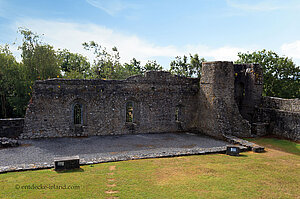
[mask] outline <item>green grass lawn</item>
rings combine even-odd
[[[259,138],[255,139],[246,139],[249,141],[254,142],[260,145],[263,145],[267,147],[271,147],[271,148],[283,151],[290,153],[297,154],[295,155],[300,155],[300,144],[295,142],[292,142],[287,140],[283,140],[275,138]]]
[[[290,141],[264,138],[250,140],[266,147],[267,152],[263,153],[244,152],[240,157],[229,156],[221,154],[186,156],[181,157],[137,160],[129,161],[106,163],[88,166],[82,166],[80,170],[58,173],[51,169],[21,172],[15,172],[0,174],[0,198],[240,198],[300,198],[299,185],[300,187],[300,164],[299,145]],[[25,185],[76,186],[80,189],[25,189]]]

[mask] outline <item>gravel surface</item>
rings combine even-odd
[[[11,170],[16,170],[27,167],[29,163],[31,168],[42,167],[38,165],[47,165],[43,167],[52,167],[54,157],[79,155],[81,164],[88,164],[100,162],[133,159],[160,157],[190,154],[198,154],[208,152],[213,152],[224,151],[226,147],[225,146],[229,143],[211,138],[206,136],[189,133],[162,133],[158,134],[148,134],[109,136],[96,136],[81,138],[57,138],[33,140],[21,140],[21,147],[0,149],[0,171]]]

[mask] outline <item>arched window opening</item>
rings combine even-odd
[[[82,106],[79,104],[75,104],[74,107],[74,124],[82,124]]]
[[[126,105],[126,122],[133,122],[133,102],[131,101],[129,102],[127,102]]]

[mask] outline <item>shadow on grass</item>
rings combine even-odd
[[[283,139],[274,138],[270,137],[264,137],[260,138],[256,138],[246,139],[252,142],[254,142],[265,147],[278,150],[293,154],[298,155],[300,155],[300,145],[299,143]]]
[[[240,155],[236,157],[248,157],[248,155],[242,154],[238,154]]]
[[[57,171],[55,172],[59,174],[67,173],[82,172],[84,172],[84,169],[80,168],[76,169],[64,170],[57,170],[58,171],[55,170],[53,171]]]
[[[241,158],[248,157],[248,155],[242,154],[241,153],[238,155],[231,155],[223,154],[226,155],[228,158],[228,156],[231,157],[235,157],[239,158],[240,157]],[[244,151],[243,153],[245,153]]]

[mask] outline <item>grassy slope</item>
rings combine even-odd
[[[264,145],[264,146],[273,148],[278,150],[283,151],[290,153],[297,154],[295,155],[300,155],[300,144],[295,142],[291,142],[291,141],[274,138],[259,138],[255,139],[246,139],[252,142],[256,142],[258,144]]]
[[[82,166],[82,171],[73,172],[57,173],[51,169],[46,170],[19,172],[0,174],[0,198],[106,198],[110,196],[119,196],[119,198],[299,198],[298,188],[300,184],[300,168],[299,143],[298,145],[288,141],[281,141],[265,139],[252,140],[259,144],[267,146],[267,152],[259,154],[250,152],[244,153],[239,157],[233,157],[220,154],[179,157],[129,161],[99,164],[92,166]],[[23,190],[14,188],[17,184],[22,186],[23,185],[33,184],[80,185],[80,190]],[[110,194],[104,192],[108,190],[119,191],[118,193]],[[116,184],[116,186],[111,188],[106,184]],[[110,171],[111,166],[116,166],[115,170]],[[108,182],[108,179],[114,179],[114,182]]]

